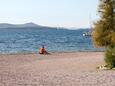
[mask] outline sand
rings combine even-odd
[[[104,53],[102,52],[74,52],[72,53],[53,53],[50,55],[29,54],[24,54],[6,55],[0,55],[0,86],[115,86],[115,71],[113,70],[99,70],[95,68],[97,67],[104,64]]]

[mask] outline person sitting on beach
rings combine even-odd
[[[46,51],[44,46],[42,46],[39,51],[39,54],[48,54],[48,52]]]

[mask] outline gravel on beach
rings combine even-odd
[[[0,55],[0,86],[115,86],[115,71],[113,70],[99,70],[95,68],[97,67],[104,64],[104,60],[103,62],[104,57],[104,53],[102,52],[74,52],[72,53],[51,53],[51,55],[47,55],[31,54],[24,54],[6,55]]]

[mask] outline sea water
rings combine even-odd
[[[86,37],[87,36],[83,36],[83,33],[90,30],[91,29],[83,29],[75,30],[59,29],[43,29],[27,28],[10,28],[6,29],[0,29],[0,54],[4,54],[19,53],[37,53],[39,49],[42,45],[44,45],[47,51],[50,52],[69,52],[86,51],[101,51],[104,49],[98,49],[93,46],[92,39],[90,36]]]

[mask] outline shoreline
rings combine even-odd
[[[53,52],[52,50],[51,52],[47,51],[52,54],[55,53],[79,53],[84,52],[82,53],[93,52],[106,52],[104,51],[67,51],[69,52],[65,51],[60,52],[56,51]],[[16,53],[0,53],[0,55],[21,55],[34,54],[40,54],[36,52],[18,52]]]

